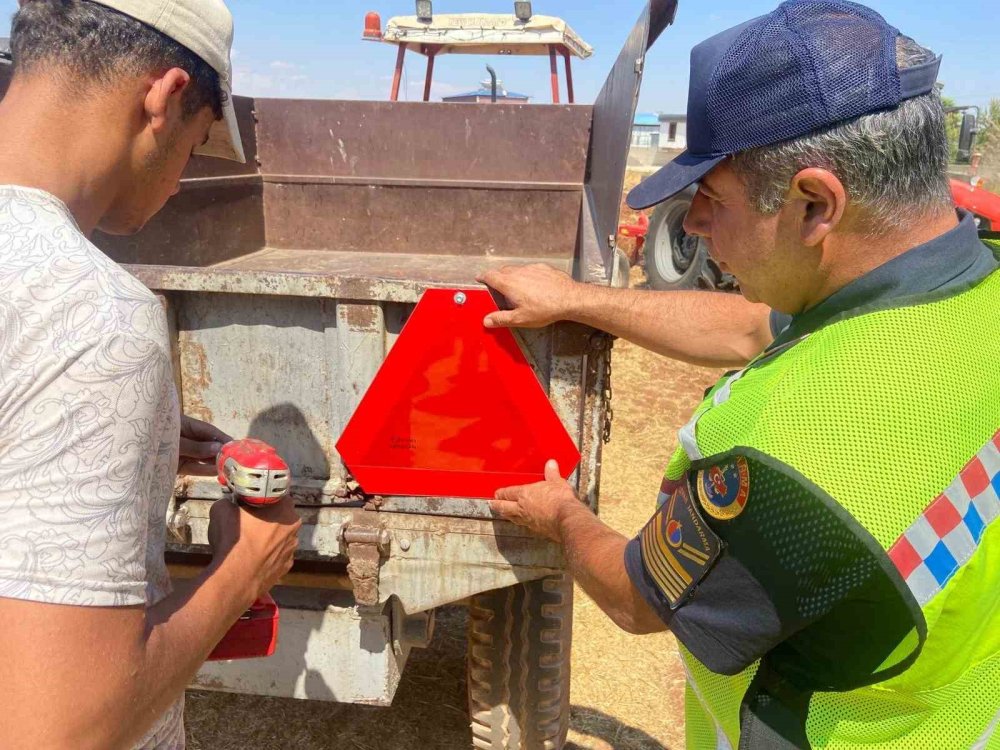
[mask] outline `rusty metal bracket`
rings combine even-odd
[[[376,606],[379,602],[379,574],[382,561],[390,555],[391,538],[389,532],[379,524],[377,516],[363,512],[355,514],[354,519],[344,525],[341,532],[341,539],[349,560],[347,571],[353,586],[355,599],[359,606]]]

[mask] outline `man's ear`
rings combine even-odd
[[[180,117],[182,110],[182,99],[184,92],[191,83],[190,75],[181,68],[171,68],[153,81],[147,93],[144,104],[145,112],[149,125],[154,134],[160,134],[165,130],[169,123]]]
[[[790,184],[789,203],[801,207],[800,223],[801,240],[804,245],[812,247],[820,244],[842,221],[847,205],[847,193],[842,183],[836,175],[825,169],[812,167],[801,170],[793,177]]]

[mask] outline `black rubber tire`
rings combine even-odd
[[[572,578],[564,574],[477,595],[470,601],[468,639],[468,698],[472,732],[472,747],[482,750],[561,750],[565,744],[569,724],[573,589]]]
[[[692,186],[656,207],[652,214],[644,248],[644,265],[649,287],[658,290],[687,290],[692,289],[731,290],[736,287],[735,281],[731,276],[722,273],[718,267],[710,258],[704,240],[688,235],[683,228],[683,220],[690,206],[696,189]]]

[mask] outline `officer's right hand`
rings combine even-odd
[[[211,510],[208,536],[214,559],[231,561],[250,574],[254,598],[266,593],[291,569],[298,543],[298,533],[301,521],[290,498],[284,497],[276,504],[267,508],[250,510],[225,500],[215,502]]]
[[[533,264],[525,266],[504,266],[481,275],[476,279],[502,294],[511,305],[511,309],[493,313],[485,318],[484,325],[488,328],[510,327],[527,328],[540,328],[571,317],[572,312],[577,306],[581,294],[585,292],[585,286],[573,280],[569,275],[544,264]]]

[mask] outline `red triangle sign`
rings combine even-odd
[[[509,330],[484,328],[483,317],[499,309],[488,290],[426,290],[336,445],[341,456],[366,494],[383,495],[489,498],[500,488],[537,482],[543,479],[546,460],[557,459],[563,477],[569,477],[580,461],[580,453],[553,409],[532,368]]]

